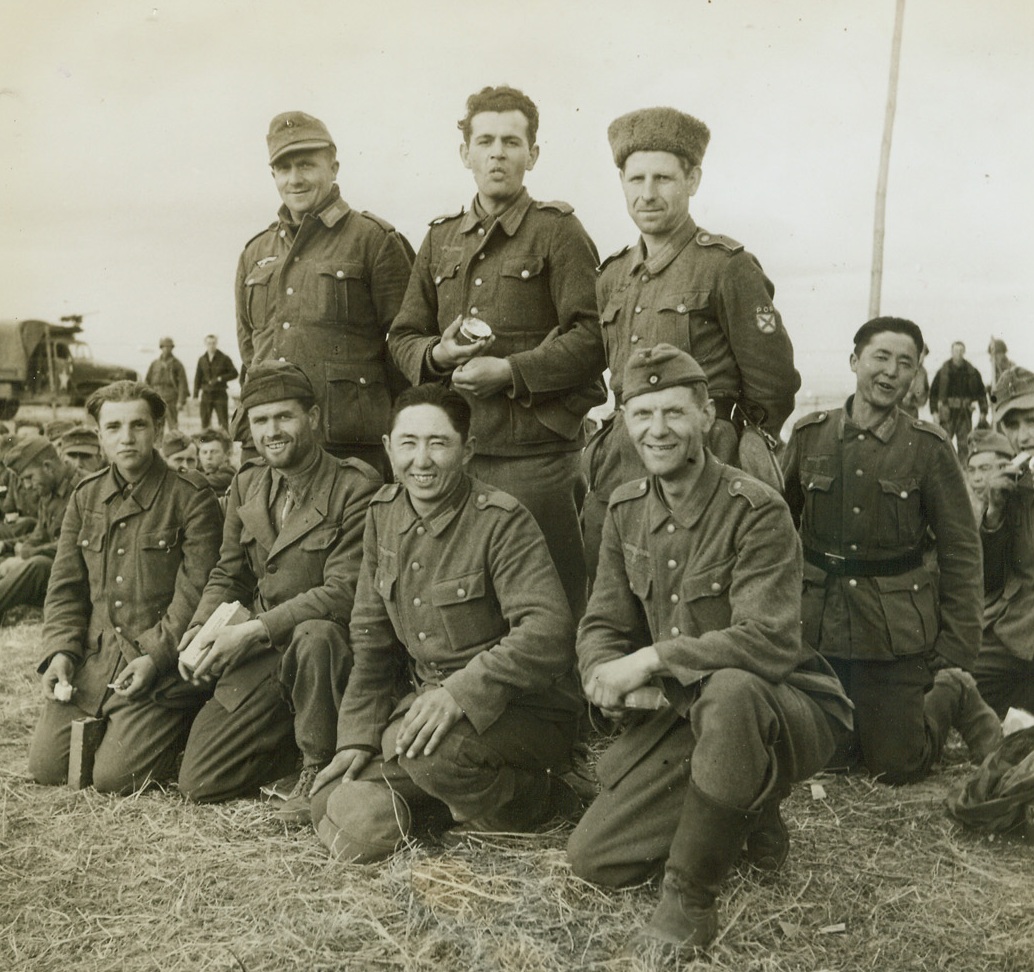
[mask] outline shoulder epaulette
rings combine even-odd
[[[646,477],[623,484],[615,489],[611,494],[609,505],[612,507],[621,503],[645,497],[648,493],[648,481]]]
[[[573,214],[574,210],[573,206],[566,202],[557,200],[549,201],[536,201],[535,206],[539,209],[550,209],[555,210],[564,215],[568,215]]]
[[[402,489],[402,484],[395,482],[383,485],[374,495],[370,500],[370,503],[390,503],[397,497]]]
[[[383,482],[383,476],[373,467],[365,461],[352,457],[335,459],[340,466],[354,469],[359,472],[366,478],[372,481],[379,483]]]
[[[99,470],[93,472],[86,475],[78,481],[74,487],[73,492],[78,490],[88,483],[103,477],[108,471],[109,467],[105,466]]]
[[[259,467],[266,467],[266,460],[260,456],[256,455],[244,460],[238,468],[238,472],[242,472],[248,469]]]
[[[727,236],[719,234],[715,234],[699,229],[694,239],[697,244],[703,246],[719,246],[731,253],[735,253],[744,249],[744,245]]]
[[[812,425],[819,424],[825,421],[829,416],[829,411],[819,411],[810,413],[798,419],[793,426],[794,430]]]
[[[207,489],[211,488],[203,475],[195,469],[185,469],[175,473],[178,477],[188,483],[197,490]]]
[[[730,496],[742,496],[749,502],[752,508],[756,509],[768,504],[773,499],[769,488],[764,484],[748,475],[738,475],[734,469],[730,471],[735,474],[728,478],[728,491]]]
[[[244,249],[245,249],[268,232],[276,230],[277,226],[279,225],[277,221],[275,221],[256,234],[246,242]]]
[[[368,211],[361,211],[361,215],[377,224],[382,229],[389,233],[395,232],[395,227],[385,220],[375,214]]]
[[[601,272],[612,262],[627,254],[631,248],[631,244],[630,244],[613,253],[603,260],[597,269],[597,272]]]
[[[435,226],[460,217],[464,214],[465,210],[462,206],[458,212],[439,216],[431,220],[428,225]]]
[[[911,423],[912,427],[918,430],[926,432],[935,436],[945,442],[949,441],[947,433],[939,426],[933,423],[917,418],[912,418]]]
[[[488,507],[494,507],[510,512],[516,510],[520,505],[518,500],[506,492],[491,488],[484,488],[484,484],[477,484],[481,486],[477,493],[474,502],[475,507],[482,510]]]

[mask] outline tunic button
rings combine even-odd
[[[480,236],[484,236],[485,234],[485,230],[482,226],[477,229],[477,235]]]
[[[167,544],[165,540],[163,539],[158,541],[158,544],[159,548],[165,548]]]
[[[364,377],[360,377],[359,380],[359,384],[362,385],[366,385],[368,380]]]
[[[120,633],[121,635],[122,630],[121,626],[116,626],[115,629],[116,633]]]
[[[421,536],[425,534],[426,530],[423,526],[417,526],[416,531],[417,535]]]
[[[121,575],[117,576],[116,575],[115,582],[119,584],[123,583],[123,578]]]
[[[851,588],[857,587],[857,581],[855,578],[851,578],[848,582],[849,586],[853,587]]]
[[[676,308],[677,313],[682,314],[686,313],[687,309],[686,305],[680,303]]]
[[[286,237],[286,231],[282,229],[281,229],[278,234],[281,239],[282,237],[282,239]]]
[[[286,362],[286,358],[281,356],[281,357],[277,358],[280,363],[284,363]]]
[[[718,582],[711,582],[710,589],[714,592],[718,593],[721,589],[721,584]]]
[[[677,562],[673,559],[669,559],[667,562],[667,566],[672,569],[677,568]]]
[[[854,514],[858,514],[862,513],[860,507],[854,506],[856,507],[853,507],[852,511]]]
[[[336,277],[339,279],[343,279],[345,275],[343,271],[339,269],[336,273]]]
[[[740,489],[742,484],[740,480],[734,480],[733,484],[733,488]]]
[[[671,630],[671,634],[674,636],[678,636],[680,633],[680,629],[677,627],[672,627]]]
[[[648,273],[644,273],[641,277],[641,281],[643,282],[647,282],[651,279]]]
[[[675,532],[675,525],[670,523],[669,523],[666,528],[667,532],[670,534]]]
[[[416,571],[420,570],[421,566],[418,562],[414,561],[411,565],[411,570]]]
[[[282,328],[285,330],[289,329],[291,325],[290,322],[286,321],[282,323]]]
[[[119,600],[114,601],[114,606],[117,608],[121,608],[123,605],[123,601]]]
[[[415,597],[413,600],[413,605],[418,607],[422,605],[422,601],[420,597]]]
[[[909,498],[908,497],[908,492],[903,490],[900,494],[900,498],[905,499]]]
[[[120,526],[118,527],[123,529],[126,528],[126,524],[127,525],[125,521],[120,521],[118,525]]]
[[[529,271],[525,269],[526,270],[522,270],[520,275],[522,279],[527,279],[531,276]]]
[[[297,257],[294,257],[292,262],[295,263],[301,262],[300,261],[300,257],[296,256]]]
[[[485,258],[485,254],[486,253],[482,252],[478,254],[478,259],[480,260],[484,260]]]
[[[671,602],[674,604],[678,604],[680,599],[678,594],[672,594],[670,597]]]
[[[859,433],[857,437],[858,440],[861,441],[865,439],[864,433]]]
[[[118,548],[117,550],[117,554],[120,555],[124,555],[125,553],[125,549],[123,548]]]
[[[705,244],[709,242],[711,237],[708,233],[699,233],[699,241]]]
[[[657,383],[659,379],[657,375],[651,375],[649,378],[649,383],[651,384],[655,384]]]
[[[81,546],[85,548],[89,546],[89,541],[85,539],[81,541]]]
[[[918,591],[919,590],[919,586],[918,583],[914,583],[916,584],[913,584],[913,589],[914,591]]]
[[[637,305],[634,309],[634,312],[637,314],[641,313],[643,309],[642,306]]]
[[[475,316],[479,313],[477,306],[472,306],[470,309],[470,314],[474,316]]]
[[[855,472],[856,476],[860,477],[864,475],[864,470],[860,468],[855,470],[857,471]]]
[[[426,641],[427,636],[425,632],[418,632],[418,640],[422,642]]]
[[[461,587],[457,589],[457,596],[462,598],[466,596],[466,592],[464,588]]]
[[[291,297],[294,293],[294,290],[291,286],[286,289],[286,294]]]
[[[435,284],[437,285],[441,284],[443,278],[440,275],[435,277]]]
[[[858,545],[856,544],[850,544],[850,549],[855,553],[858,549]]]
[[[278,571],[278,566],[275,562],[270,564],[268,564],[266,569],[268,574],[274,574]]]
[[[644,480],[640,482],[639,489],[645,491],[647,488],[647,484],[646,480]]]
[[[483,282],[481,278],[475,278],[474,283],[475,286],[481,286]]]
[[[638,335],[632,335],[630,339],[630,340],[632,344],[638,343],[640,339]]]
[[[477,498],[477,503],[482,505],[487,502],[487,496],[484,494],[479,494]]]

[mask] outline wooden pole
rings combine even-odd
[[[876,197],[869,311],[870,319],[879,316],[881,299],[887,187],[891,146],[896,106],[905,0],[897,0],[887,100]]]

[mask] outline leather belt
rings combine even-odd
[[[828,573],[837,576],[871,577],[900,575],[921,566],[923,562],[923,552],[921,547],[897,558],[862,560],[846,558],[832,553],[826,553],[804,548],[804,559],[809,563],[824,570]]]

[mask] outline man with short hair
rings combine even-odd
[[[229,486],[236,471],[230,461],[230,440],[222,429],[205,429],[196,438],[198,454],[198,468],[218,496],[222,496]]]
[[[353,210],[344,200],[336,183],[339,165],[336,146],[323,122],[303,112],[291,111],[273,117],[266,140],[272,176],[283,203],[274,223],[247,242],[239,262],[236,280],[237,335],[244,370],[269,359],[296,363],[311,380],[320,409],[319,440],[333,456],[359,458],[388,474],[380,438],[386,430],[391,403],[402,381],[388,358],[385,336],[399,309],[414,256],[408,241],[389,224],[372,213]]]
[[[61,459],[53,445],[44,437],[31,437],[19,440],[6,454],[4,460],[6,467],[19,477],[20,483],[38,497],[38,508],[35,528],[27,536],[13,541],[14,556],[0,563],[0,624],[6,611],[18,605],[43,606],[45,596],[69,497],[79,477],[76,470],[68,463]]]
[[[969,453],[965,470],[967,487],[976,522],[980,525],[989,501],[989,484],[996,473],[1007,467],[1015,452],[1009,439],[1005,434],[989,429],[975,429],[969,435]]]
[[[193,390],[194,395],[199,401],[199,410],[202,429],[208,429],[214,411],[218,428],[229,430],[227,383],[238,377],[238,372],[229,356],[218,349],[218,339],[216,335],[210,334],[205,337],[205,353],[199,358],[196,369]]]
[[[38,505],[38,498],[33,491],[24,488],[17,475],[5,465],[6,454],[20,441],[19,437],[11,433],[0,434],[0,512],[4,516],[0,528],[0,557],[8,557],[13,554],[15,543],[33,530],[36,524],[35,515]]]
[[[173,354],[174,342],[171,337],[163,337],[159,342],[160,356],[151,363],[145,377],[145,382],[156,390],[166,403],[165,426],[167,430],[178,430],[178,409],[184,406],[189,396],[189,384],[184,366]]]
[[[607,715],[627,720],[624,731],[597,762],[602,791],[571,835],[567,852],[576,876],[612,887],[642,882],[663,868],[662,898],[636,944],[692,949],[707,947],[718,930],[715,896],[746,842],[748,859],[760,869],[777,870],[788,855],[789,837],[778,808],[793,784],[820,769],[833,751],[837,734],[851,726],[850,706],[829,666],[800,637],[801,552],[789,514],[779,495],[759,481],[716,460],[706,446],[716,415],[703,369],[689,354],[669,344],[635,351],[623,372],[624,420],[647,475],[615,489],[605,521],[598,574],[576,645],[584,693]],[[634,712],[635,696],[658,695],[652,712]]]
[[[434,219],[418,255],[401,310],[389,333],[390,351],[410,383],[449,381],[470,403],[476,449],[469,468],[474,477],[514,496],[532,513],[543,532],[576,618],[585,607],[586,579],[579,511],[584,490],[579,454],[585,443],[584,419],[590,408],[606,400],[601,378],[604,364],[594,297],[596,249],[568,203],[536,201],[528,195],[523,182],[538,160],[538,108],[522,91],[504,86],[485,88],[467,99],[467,115],[457,124],[464,135],[459,154],[478,186],[470,209]],[[466,317],[488,323],[492,334],[471,340],[459,331]]]
[[[196,470],[198,465],[198,447],[192,438],[179,430],[171,430],[165,433],[161,443],[161,453],[170,467],[175,471]]]
[[[1034,619],[1034,479],[1031,472],[1030,454],[1034,452],[1034,374],[1023,367],[1014,367],[1002,373],[991,396],[998,430],[1007,438],[1010,449],[1019,455],[1015,464],[1002,463],[986,475],[987,501],[979,526],[984,556],[984,587],[985,601],[982,644],[974,671],[981,694],[1001,718],[1011,706],[1034,712],[1034,640],[1030,637]]]
[[[968,437],[973,427],[972,415],[974,402],[978,408],[980,416],[980,424],[986,427],[988,407],[983,379],[980,373],[965,357],[965,343],[956,340],[951,347],[951,356],[938,371],[930,386],[929,400],[930,410],[946,433],[950,443],[953,439],[961,463],[965,464],[968,454]]]
[[[421,818],[446,809],[458,826],[452,834],[530,830],[551,818],[574,795],[549,771],[567,764],[581,704],[573,674],[574,623],[543,537],[533,518],[514,498],[468,477],[466,470],[477,446],[470,434],[471,411],[463,396],[437,382],[408,389],[399,396],[385,443],[397,481],[382,488],[372,500],[365,533],[363,562],[350,631],[356,662],[339,714],[336,757],[317,779],[313,818],[320,837],[336,858],[369,863],[389,856]],[[403,699],[398,701],[400,675],[404,680]]]
[[[809,414],[796,423],[783,461],[789,506],[801,533],[805,557],[802,606],[803,637],[829,660],[855,706],[855,734],[833,765],[861,763],[882,782],[895,785],[922,780],[940,754],[951,726],[959,729],[974,761],[980,762],[1001,740],[1001,725],[982,700],[971,675],[980,635],[981,585],[980,544],[961,469],[942,428],[905,414],[897,407],[913,379],[924,341],[917,324],[894,316],[868,320],[856,333],[849,365],[856,376],[856,389],[843,408]],[[928,555],[931,536],[936,556],[935,566]]]
[[[80,474],[85,476],[98,470],[108,463],[101,453],[98,434],[95,429],[86,426],[78,425],[65,432],[58,441],[58,451],[63,459],[77,468]]]
[[[142,383],[120,380],[92,394],[86,408],[98,425],[100,441],[110,466],[84,479],[70,496],[44,606],[42,681],[46,702],[31,743],[28,769],[37,782],[55,786],[67,780],[71,722],[88,716],[104,718],[107,726],[93,766],[93,785],[102,792],[124,793],[174,778],[176,760],[203,697],[178,679],[176,649],[218,553],[222,519],[213,496],[197,473],[171,471],[155,448],[161,437],[165,403],[155,390]]]
[[[701,229],[690,216],[690,202],[702,180],[701,164],[711,136],[705,123],[676,109],[658,107],[636,110],[613,121],[607,132],[630,216],[640,232],[640,240],[604,260],[596,287],[602,334],[617,409],[623,405],[623,367],[639,348],[665,341],[693,355],[704,370],[717,411],[707,446],[720,461],[734,464],[779,489],[779,468],[772,455],[781,427],[793,409],[795,393],[800,384],[789,337],[773,301],[774,288],[755,257],[734,239]],[[642,475],[641,463],[622,423],[613,416],[586,452],[590,492],[585,511],[586,545],[591,565],[594,560],[607,503],[614,487]]]
[[[259,457],[244,464],[230,485],[220,557],[180,646],[184,649],[219,605],[239,601],[252,616],[208,634],[206,652],[194,669],[180,661],[181,675],[201,685],[215,679],[214,695],[194,722],[179,776],[180,790],[195,802],[215,802],[256,794],[261,785],[291,774],[301,754],[302,772],[281,813],[288,822],[308,822],[310,789],[315,776],[334,756],[336,715],[353,660],[347,634],[362,550],[362,531],[368,503],[382,481],[374,469],[357,459],[335,460],[318,443],[321,415],[313,386],[299,365],[269,361],[250,367],[240,398]]]

